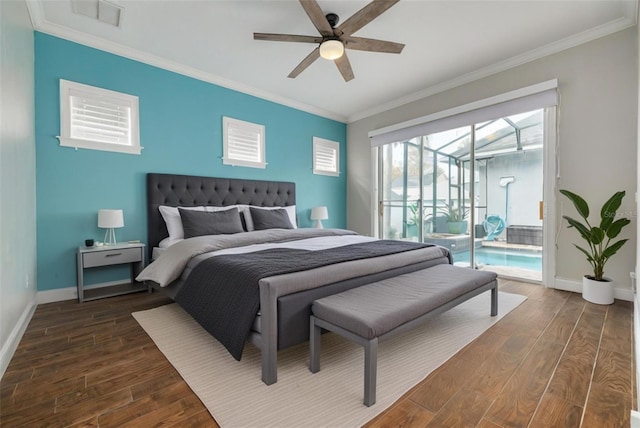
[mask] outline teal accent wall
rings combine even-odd
[[[298,219],[301,227],[311,227],[310,211],[313,206],[328,205],[330,219],[323,222],[326,227],[346,228],[346,124],[325,118],[229,89],[41,33],[35,32],[36,168],[37,244],[38,289],[42,291],[76,286],[76,249],[88,238],[103,241],[104,230],[97,228],[97,211],[102,208],[124,209],[125,227],[116,230],[118,241],[135,240],[146,241],[145,174],[151,172],[265,180],[292,181],[296,183]],[[143,148],[142,155],[135,155],[62,147],[56,138],[60,133],[59,78],[139,96],[140,137]],[[266,125],[266,169],[227,166],[222,164],[222,116]],[[340,142],[340,178],[312,174],[312,140],[314,136]],[[86,283],[117,280],[126,277],[126,270],[111,269],[92,273],[87,271]]]

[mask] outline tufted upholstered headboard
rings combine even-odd
[[[152,248],[158,246],[160,241],[168,236],[167,228],[158,208],[160,205],[175,206],[223,206],[241,204],[270,207],[295,205],[295,183],[289,182],[266,181],[222,178],[168,174],[148,173],[146,187],[147,194],[148,248],[151,254]]]

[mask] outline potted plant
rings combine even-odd
[[[452,201],[451,203],[445,203],[445,208],[441,208],[440,211],[446,218],[447,222],[448,232],[454,234],[461,234],[466,233],[468,225],[465,219],[469,215],[469,210],[461,207],[455,206]]]
[[[418,227],[420,220],[420,214],[417,202],[415,202],[408,206],[409,211],[406,222],[407,228],[407,233],[408,237],[418,237]]]
[[[417,202],[413,202],[412,204],[408,206],[409,211],[408,216],[406,221],[407,229],[407,233],[408,237],[418,237],[418,226],[420,223],[420,213]],[[429,215],[425,213],[426,208],[423,208],[423,233],[427,234],[432,232],[432,222]]]
[[[626,243],[627,239],[622,239],[612,242],[620,233],[623,228],[630,223],[629,219],[623,217],[616,219],[618,209],[621,204],[626,191],[618,191],[603,204],[600,213],[600,221],[598,225],[592,226],[588,219],[590,212],[589,205],[581,196],[561,188],[560,193],[567,197],[573,204],[584,223],[565,215],[562,216],[569,224],[569,228],[575,228],[588,245],[584,247],[573,245],[584,254],[593,269],[593,274],[583,276],[583,298],[588,301],[599,304],[610,304],[614,302],[613,291],[613,280],[604,276],[604,267],[608,260]]]

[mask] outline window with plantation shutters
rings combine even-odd
[[[265,126],[243,121],[227,117],[223,117],[223,163],[229,165],[262,168],[266,168],[265,153]]]
[[[118,152],[133,154],[140,154],[141,149],[139,140],[138,113],[138,97],[60,79],[61,125],[61,134],[59,138],[61,146]]]
[[[317,174],[335,176],[339,176],[339,143],[332,141],[316,137],[313,137],[313,173]]]

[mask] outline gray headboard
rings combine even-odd
[[[289,182],[266,181],[222,178],[167,174],[148,173],[146,186],[147,198],[147,210],[148,230],[147,243],[150,254],[153,248],[157,246],[162,239],[168,237],[168,232],[164,221],[158,209],[159,205],[176,206],[223,206],[241,204],[270,207],[295,205],[295,183]]]

